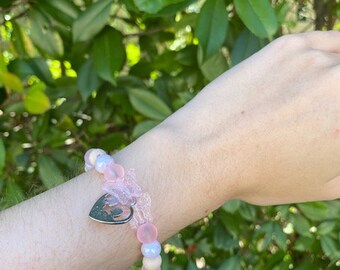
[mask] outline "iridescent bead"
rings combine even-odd
[[[85,161],[86,164],[94,166],[96,160],[99,155],[105,154],[105,151],[101,149],[97,148],[93,148],[91,149],[90,149],[86,152],[84,157]]]
[[[89,170],[93,169],[93,166],[86,163],[85,164],[85,171],[89,171]]]
[[[104,172],[104,177],[106,181],[113,181],[117,179],[118,178],[123,178],[125,173],[124,168],[120,165],[113,162],[111,162],[106,168]]]
[[[95,169],[100,173],[104,173],[105,170],[109,164],[113,162],[113,158],[109,155],[107,154],[103,154],[98,156],[95,162]]]
[[[152,258],[144,257],[143,260],[143,267],[148,270],[156,270],[160,269],[160,268],[162,261],[162,260],[161,256],[156,256],[158,257]]]
[[[142,251],[143,256],[150,258],[154,258],[160,255],[161,251],[161,245],[158,241],[154,241],[154,242],[142,244],[141,249],[141,253]]]
[[[142,244],[149,243],[156,241],[158,234],[157,227],[153,224],[148,222],[139,226],[137,230],[137,238]]]

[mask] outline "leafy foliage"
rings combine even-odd
[[[252,0],[97,0],[60,0],[56,1],[38,0],[1,0],[0,5],[0,176],[1,208],[5,208],[61,183],[66,179],[78,173],[74,168],[80,168],[82,153],[90,147],[101,147],[107,149],[120,149],[156,125],[166,117],[185,104],[203,87],[226,70],[262,48],[271,40],[285,33],[303,31],[311,29],[339,29],[338,19],[340,6],[336,1],[314,1]],[[268,207],[256,207],[240,201],[230,201],[213,213],[183,230],[165,243],[163,257],[164,264],[163,269],[215,269],[219,270],[258,269],[340,269],[340,200],[332,201]]]

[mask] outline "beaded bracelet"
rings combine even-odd
[[[125,170],[122,166],[114,162],[113,158],[101,149],[89,149],[85,155],[85,171],[93,169],[104,175],[104,182],[103,189],[105,194],[99,198],[90,211],[89,217],[93,220],[104,224],[117,225],[129,222],[132,228],[137,231],[136,235],[139,242],[142,244],[141,249],[143,256],[143,265],[142,270],[159,270],[161,265],[162,260],[160,255],[161,251],[161,245],[157,240],[158,232],[156,226],[152,223],[151,208],[151,199],[148,193],[144,192],[137,183],[134,169]]]

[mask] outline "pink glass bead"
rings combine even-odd
[[[137,239],[142,243],[148,243],[156,241],[158,234],[157,227],[152,223],[147,222],[139,226],[137,230]]]
[[[100,173],[104,173],[105,170],[109,164],[113,162],[113,158],[109,155],[107,154],[103,154],[98,156],[95,162],[95,169]]]
[[[142,244],[141,249],[141,253],[142,251],[143,256],[150,258],[154,258],[160,255],[161,251],[161,245],[158,241],[154,241],[154,242]]]
[[[160,268],[162,261],[162,260],[161,256],[156,256],[158,257],[152,258],[144,257],[143,260],[143,267],[148,270],[158,270]]]
[[[111,162],[106,168],[104,172],[104,177],[106,181],[114,181],[118,178],[123,178],[125,173],[124,169],[121,165]]]
[[[105,154],[105,151],[101,149],[97,148],[93,148],[91,149],[90,149],[86,152],[84,157],[85,161],[86,164],[94,166],[96,160],[99,155]]]

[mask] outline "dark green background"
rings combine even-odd
[[[0,180],[1,210],[65,181],[80,172],[82,165],[82,155],[89,147],[100,147],[108,150],[121,149],[186,103],[208,83],[223,72],[252,54],[280,35],[319,29],[339,29],[340,1],[323,1],[211,0],[204,1],[182,0],[73,0],[50,1],[46,0],[0,0]],[[308,270],[325,269],[340,269],[340,200],[328,202],[319,202],[268,207],[256,207],[240,201],[231,201],[213,213],[185,229],[164,244],[163,269],[214,269],[223,270],[304,269]]]

